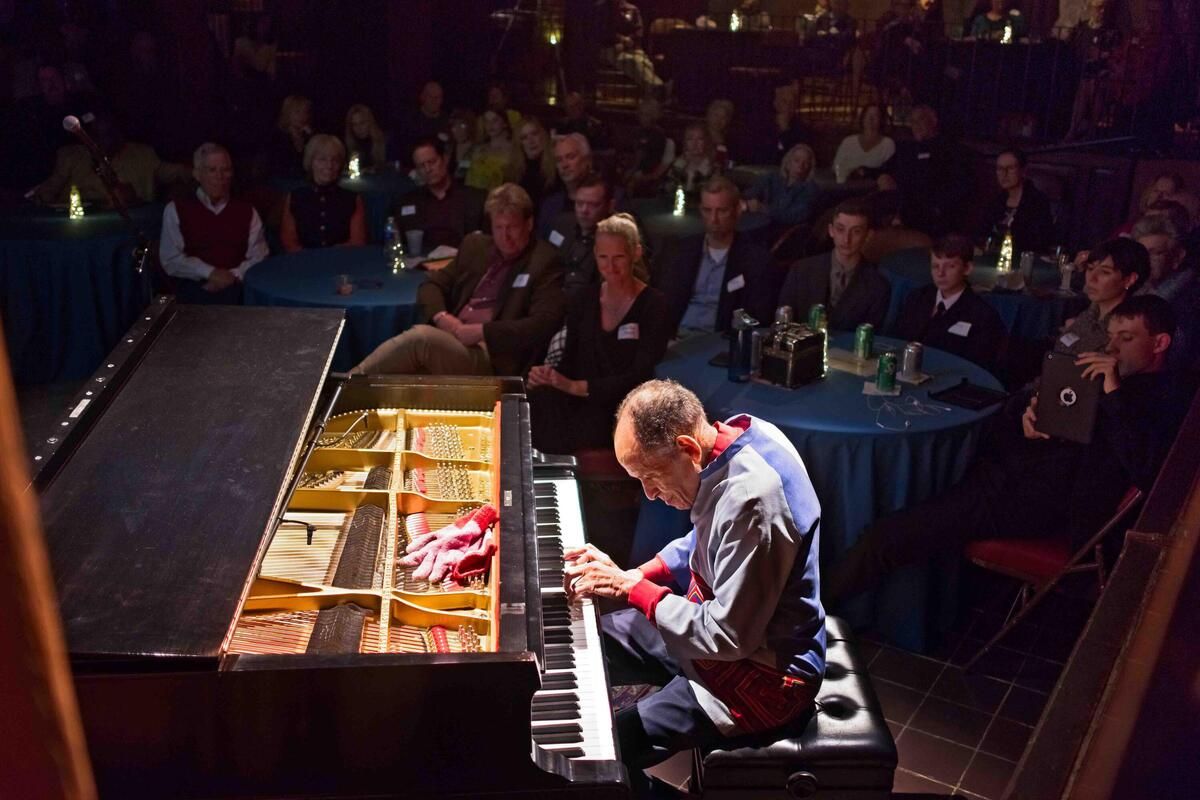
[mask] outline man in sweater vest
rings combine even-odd
[[[231,156],[223,146],[205,142],[194,153],[194,176],[200,185],[194,195],[169,203],[164,211],[160,245],[160,261],[166,273],[176,280],[176,295],[181,302],[236,304],[241,302],[241,288],[246,272],[268,254],[261,218],[250,203],[230,196],[233,172]]]
[[[618,410],[614,442],[617,459],[652,500],[660,497],[675,508],[690,509],[694,528],[639,568],[623,571],[592,545],[566,552],[564,583],[568,598],[603,597],[624,601],[631,607],[602,617],[608,673],[614,684],[651,683],[663,688],[616,715],[619,748],[638,797],[649,792],[644,770],[680,750],[698,746],[736,747],[743,738],[806,723],[825,672],[825,617],[820,599],[818,567],[820,507],[805,467],[795,449],[774,424],[744,414],[710,424],[696,395],[673,381],[649,381],[631,391]],[[670,585],[687,586],[687,593],[676,593]]]

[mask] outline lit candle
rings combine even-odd
[[[737,11],[733,11],[730,20],[730,31],[738,31],[741,26],[741,18]]]
[[[683,216],[685,213],[685,194],[682,185],[677,185],[675,191],[673,213],[674,216]]]
[[[82,219],[85,215],[80,193],[77,186],[71,185],[69,195],[69,204],[68,215],[70,219]]]
[[[349,160],[348,168],[349,178],[353,180],[361,177],[360,159],[359,154],[355,153]]]

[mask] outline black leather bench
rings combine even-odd
[[[702,760],[701,782],[704,800],[817,798],[821,800],[864,800],[890,797],[897,756],[896,746],[885,721],[864,663],[859,657],[849,627],[838,618],[827,618],[827,667],[814,715],[797,735],[759,746],[709,752]]]

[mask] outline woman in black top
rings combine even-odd
[[[671,333],[665,299],[661,292],[647,285],[637,225],[629,214],[617,214],[598,223],[594,253],[603,282],[580,291],[569,304],[563,354],[558,366],[543,365],[532,368],[527,379],[532,409],[532,435],[534,446],[547,453],[571,453],[585,448],[612,448],[612,431],[616,408],[627,393],[642,382],[653,378],[655,365],[662,359]]]
[[[337,185],[345,158],[345,148],[341,141],[332,135],[320,134],[311,138],[305,148],[303,163],[309,178],[308,185],[289,193],[285,202],[279,238],[286,252],[295,252],[304,249],[344,245],[354,246],[366,244],[366,234],[363,204],[360,196]]]

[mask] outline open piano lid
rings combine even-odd
[[[75,659],[130,660],[145,656],[175,656],[201,667],[217,659],[283,502],[287,482],[303,444],[343,325],[341,310],[174,306],[132,373],[111,399],[89,432],[41,494],[42,518],[70,654]]]

